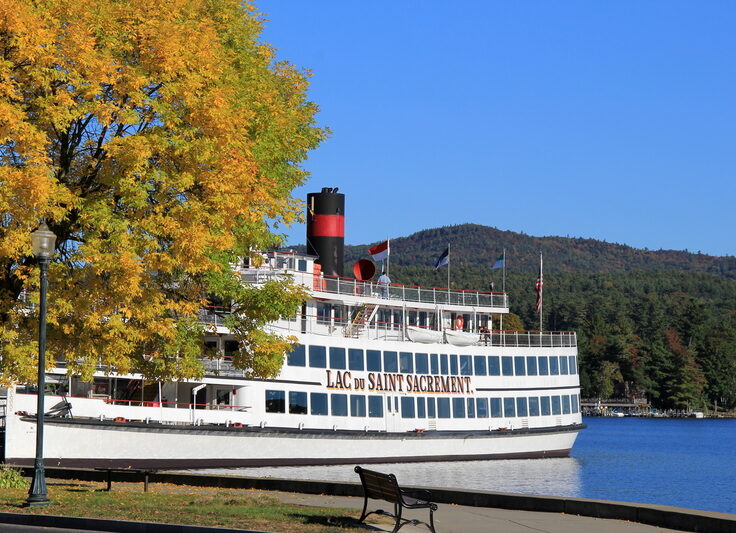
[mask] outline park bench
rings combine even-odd
[[[396,521],[392,533],[396,533],[399,529],[408,523],[415,525],[422,524],[428,527],[432,533],[436,533],[433,520],[433,512],[437,510],[438,506],[430,501],[431,495],[427,490],[417,490],[401,489],[394,474],[387,474],[369,470],[356,465],[355,472],[359,474],[365,495],[364,507],[359,522],[363,522],[369,514],[379,514],[393,517]],[[429,509],[429,524],[416,520],[402,518],[402,509],[425,509]],[[394,504],[394,510],[393,514],[381,510],[366,512],[369,498],[388,502]],[[425,499],[419,499],[414,496],[421,496]]]

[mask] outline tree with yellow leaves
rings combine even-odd
[[[229,319],[243,346],[234,363],[256,375],[271,376],[278,372],[289,341],[263,332],[265,322],[294,313],[304,294],[297,288],[278,281],[259,288],[242,286],[231,266],[253,250],[278,244],[270,224],[289,224],[299,217],[299,203],[289,195],[307,176],[299,164],[327,133],[315,125],[316,106],[306,99],[307,75],[288,64],[275,62],[273,49],[258,41],[263,21],[252,5],[236,0],[3,0],[0,9],[0,380],[33,382],[38,321],[32,303],[38,296],[38,267],[32,255],[29,235],[43,218],[57,237],[56,253],[49,270],[48,348],[50,359],[64,360],[72,373],[89,379],[98,364],[117,372],[141,372],[151,379],[175,379],[200,376],[203,328],[196,316],[210,294],[231,303],[238,312]]]

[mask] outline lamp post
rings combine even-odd
[[[48,229],[47,224],[43,222],[31,235],[33,252],[39,262],[40,270],[40,293],[38,370],[36,452],[34,466],[34,474],[28,498],[25,503],[26,506],[43,506],[51,503],[47,495],[43,457],[44,404],[45,384],[45,356],[46,334],[46,303],[48,283],[48,266],[55,249],[56,235]]]

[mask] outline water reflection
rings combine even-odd
[[[408,485],[451,488],[559,496],[580,497],[582,473],[580,462],[573,457],[566,458],[514,460],[408,463],[362,465],[368,468],[395,474],[400,484]],[[199,473],[259,477],[357,482],[358,478],[349,464],[334,466],[241,468],[196,470]]]

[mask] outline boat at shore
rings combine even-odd
[[[508,295],[504,293],[379,283],[356,266],[356,278],[343,277],[344,196],[331,189],[308,195],[307,253],[275,251],[261,253],[258,261],[245,261],[235,267],[243,283],[258,285],[270,280],[288,278],[308,289],[309,298],[296,315],[268,324],[267,331],[297,338],[297,345],[286,355],[280,374],[275,379],[253,379],[231,363],[238,342],[224,324],[229,308],[206,308],[199,317],[209,327],[205,345],[221,354],[219,358],[203,358],[205,378],[198,380],[151,384],[138,375],[110,375],[101,367],[91,383],[67,375],[63,361],[47,372],[44,454],[46,465],[68,467],[159,468],[203,468],[272,465],[302,465],[556,457],[568,455],[582,426],[575,332],[519,332],[494,329],[493,317],[509,313]],[[8,389],[3,437],[6,464],[31,465],[35,456],[36,394],[32,387],[18,386]]]

